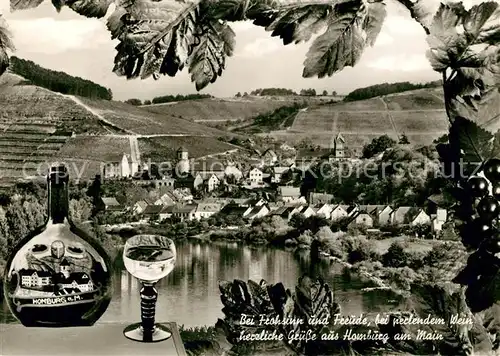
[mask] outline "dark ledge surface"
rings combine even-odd
[[[42,355],[65,356],[173,356],[187,356],[177,326],[175,322],[162,322],[172,331],[172,337],[167,340],[156,343],[144,343],[131,341],[123,336],[123,329],[131,323],[113,322],[108,323],[100,322],[91,327],[59,328],[47,328],[25,327],[20,324],[0,324],[0,356],[35,356]]]

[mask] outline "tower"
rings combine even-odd
[[[188,150],[184,147],[180,147],[177,152],[177,157],[176,174],[178,175],[182,175],[190,172],[190,164]]]
[[[336,136],[332,137],[332,139],[330,143],[330,148],[333,152],[333,156],[336,158],[344,158],[345,156],[345,140],[341,134],[342,133],[338,133]]]

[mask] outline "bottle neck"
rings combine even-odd
[[[55,224],[59,224],[64,223],[65,218],[67,218],[68,214],[68,190],[66,182],[59,182],[49,181],[48,208],[48,215],[50,220]]]

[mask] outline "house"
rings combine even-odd
[[[261,157],[262,159],[262,165],[267,166],[272,166],[278,162],[278,157],[274,151],[270,149],[268,149],[263,153]]]
[[[159,215],[163,208],[163,206],[161,205],[148,205],[142,214],[145,218],[149,219],[153,219],[155,220],[159,219]]]
[[[76,289],[82,292],[90,292],[94,290],[94,285],[91,279],[87,273],[83,272],[75,272],[68,275],[70,276],[57,285],[61,289],[70,289],[74,290]]]
[[[362,211],[358,211],[351,219],[351,220],[348,225],[348,227],[358,226],[362,226],[368,228],[372,228],[374,223],[373,218],[369,213]]]
[[[319,204],[314,205],[314,208],[316,212],[316,215],[328,219],[330,218],[332,210],[333,210],[334,206],[330,204],[319,203]]]
[[[293,212],[295,209],[295,207],[289,206],[282,206],[277,209],[272,211],[271,214],[271,215],[278,216],[286,220],[290,220],[293,214]]]
[[[324,204],[331,203],[334,197],[332,194],[323,193],[311,192],[308,195],[308,203],[314,205],[323,203]]]
[[[28,289],[35,288],[42,288],[51,285],[52,281],[52,274],[47,271],[37,271],[33,269],[22,269],[18,271],[21,278],[21,286]]]
[[[290,170],[290,168],[289,167],[276,166],[272,168],[271,181],[273,183],[280,183],[284,174]]]
[[[347,209],[345,206],[339,205],[335,205],[337,206],[334,206],[330,214],[330,219],[333,221],[337,221],[345,218],[349,215],[348,214],[346,210]]]
[[[221,209],[220,214],[227,216],[225,217],[230,217],[236,219],[234,220],[241,218],[245,213],[248,209],[248,207],[244,206],[240,206],[237,204],[228,203],[230,204],[226,205]]]
[[[393,210],[390,214],[390,222],[392,225],[407,224],[407,220],[406,217],[409,211],[410,211],[412,207],[398,207]]]
[[[307,219],[308,218],[317,214],[316,213],[312,206],[308,205],[304,206],[300,206],[295,209],[292,215],[296,214],[296,213],[304,215]]]
[[[281,186],[279,187],[278,188],[278,200],[290,204],[300,204],[300,203],[304,204],[306,203],[305,198],[301,196],[301,192],[299,187],[287,186]]]
[[[256,206],[249,211],[246,211],[243,216],[244,217],[250,220],[263,217],[270,213],[270,209],[266,205],[262,205],[260,206]]]
[[[242,179],[243,175],[242,171],[232,163],[227,163],[229,164],[225,167],[224,174],[228,183],[241,181],[240,180]]]
[[[431,229],[434,233],[438,233],[442,230],[443,226],[447,221],[447,210],[442,208],[438,208],[436,211],[436,214],[431,215]]]
[[[362,211],[366,212],[371,215],[375,224],[379,224],[379,216],[381,212],[382,211],[387,207],[383,205],[360,205],[359,207],[360,211]]]
[[[159,215],[159,220],[162,221],[170,218],[174,215],[173,214],[174,205],[164,205],[158,215]]]
[[[105,209],[105,211],[109,211],[116,212],[122,211],[123,207],[122,206],[117,200],[116,198],[112,197],[102,197],[101,200],[103,205]]]
[[[134,175],[138,172],[139,166],[138,162],[125,153],[124,152],[120,159],[113,161],[104,163],[102,174],[104,178],[110,178],[129,177]]]
[[[173,191],[172,192],[173,197],[174,197],[176,202],[189,202],[193,200],[194,198],[192,194],[190,189],[186,188],[182,188],[184,189],[176,189]]]
[[[173,192],[166,192],[160,197],[160,201],[161,199],[163,205],[175,205],[177,202],[177,200]]]
[[[421,224],[428,224],[431,220],[429,215],[425,213],[425,212],[422,208],[412,207],[398,207],[391,212],[391,216],[390,220],[392,225],[404,224],[408,224],[413,226]]]
[[[430,214],[436,214],[439,207],[440,208],[446,208],[446,202],[444,196],[441,194],[433,194],[427,198],[426,205],[426,211]]]
[[[249,176],[248,176],[250,184],[250,185],[255,186],[262,185],[263,181],[263,172],[259,169],[255,167],[249,171]]]
[[[356,204],[352,204],[354,205],[345,206],[347,207],[345,208],[348,215],[348,217],[352,217],[360,211],[360,206]]]
[[[393,210],[391,206],[387,205],[382,209],[378,211],[378,224],[381,226],[383,226],[391,224],[391,213]]]
[[[133,205],[132,210],[134,214],[139,214],[143,213],[147,206],[151,204],[147,201],[145,200],[141,200],[139,201],[138,201]]]
[[[213,215],[221,211],[221,206],[218,204],[203,203],[199,203],[197,206],[195,213],[195,218],[199,220],[206,218],[208,218]]]
[[[181,220],[181,221],[186,220],[192,220],[195,218],[195,214],[197,206],[197,204],[179,204],[175,205],[172,211],[172,216]]]
[[[213,173],[207,173],[203,172],[201,173],[197,173],[193,185],[194,189],[201,190],[199,189],[206,188],[206,191],[210,192],[214,190],[219,186],[221,182],[217,176]]]
[[[431,219],[429,215],[421,208],[413,208],[408,212],[407,216],[407,220],[410,225],[413,226],[425,224],[429,224],[431,223]]]

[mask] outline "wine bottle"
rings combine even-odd
[[[65,166],[52,167],[47,178],[48,200],[48,217],[45,224],[20,241],[9,257],[4,275],[4,294],[12,314],[25,326],[54,327],[87,326],[93,325],[104,313],[109,305],[112,293],[112,275],[110,259],[98,242],[71,221],[69,214],[69,201],[68,190],[69,176]]]

